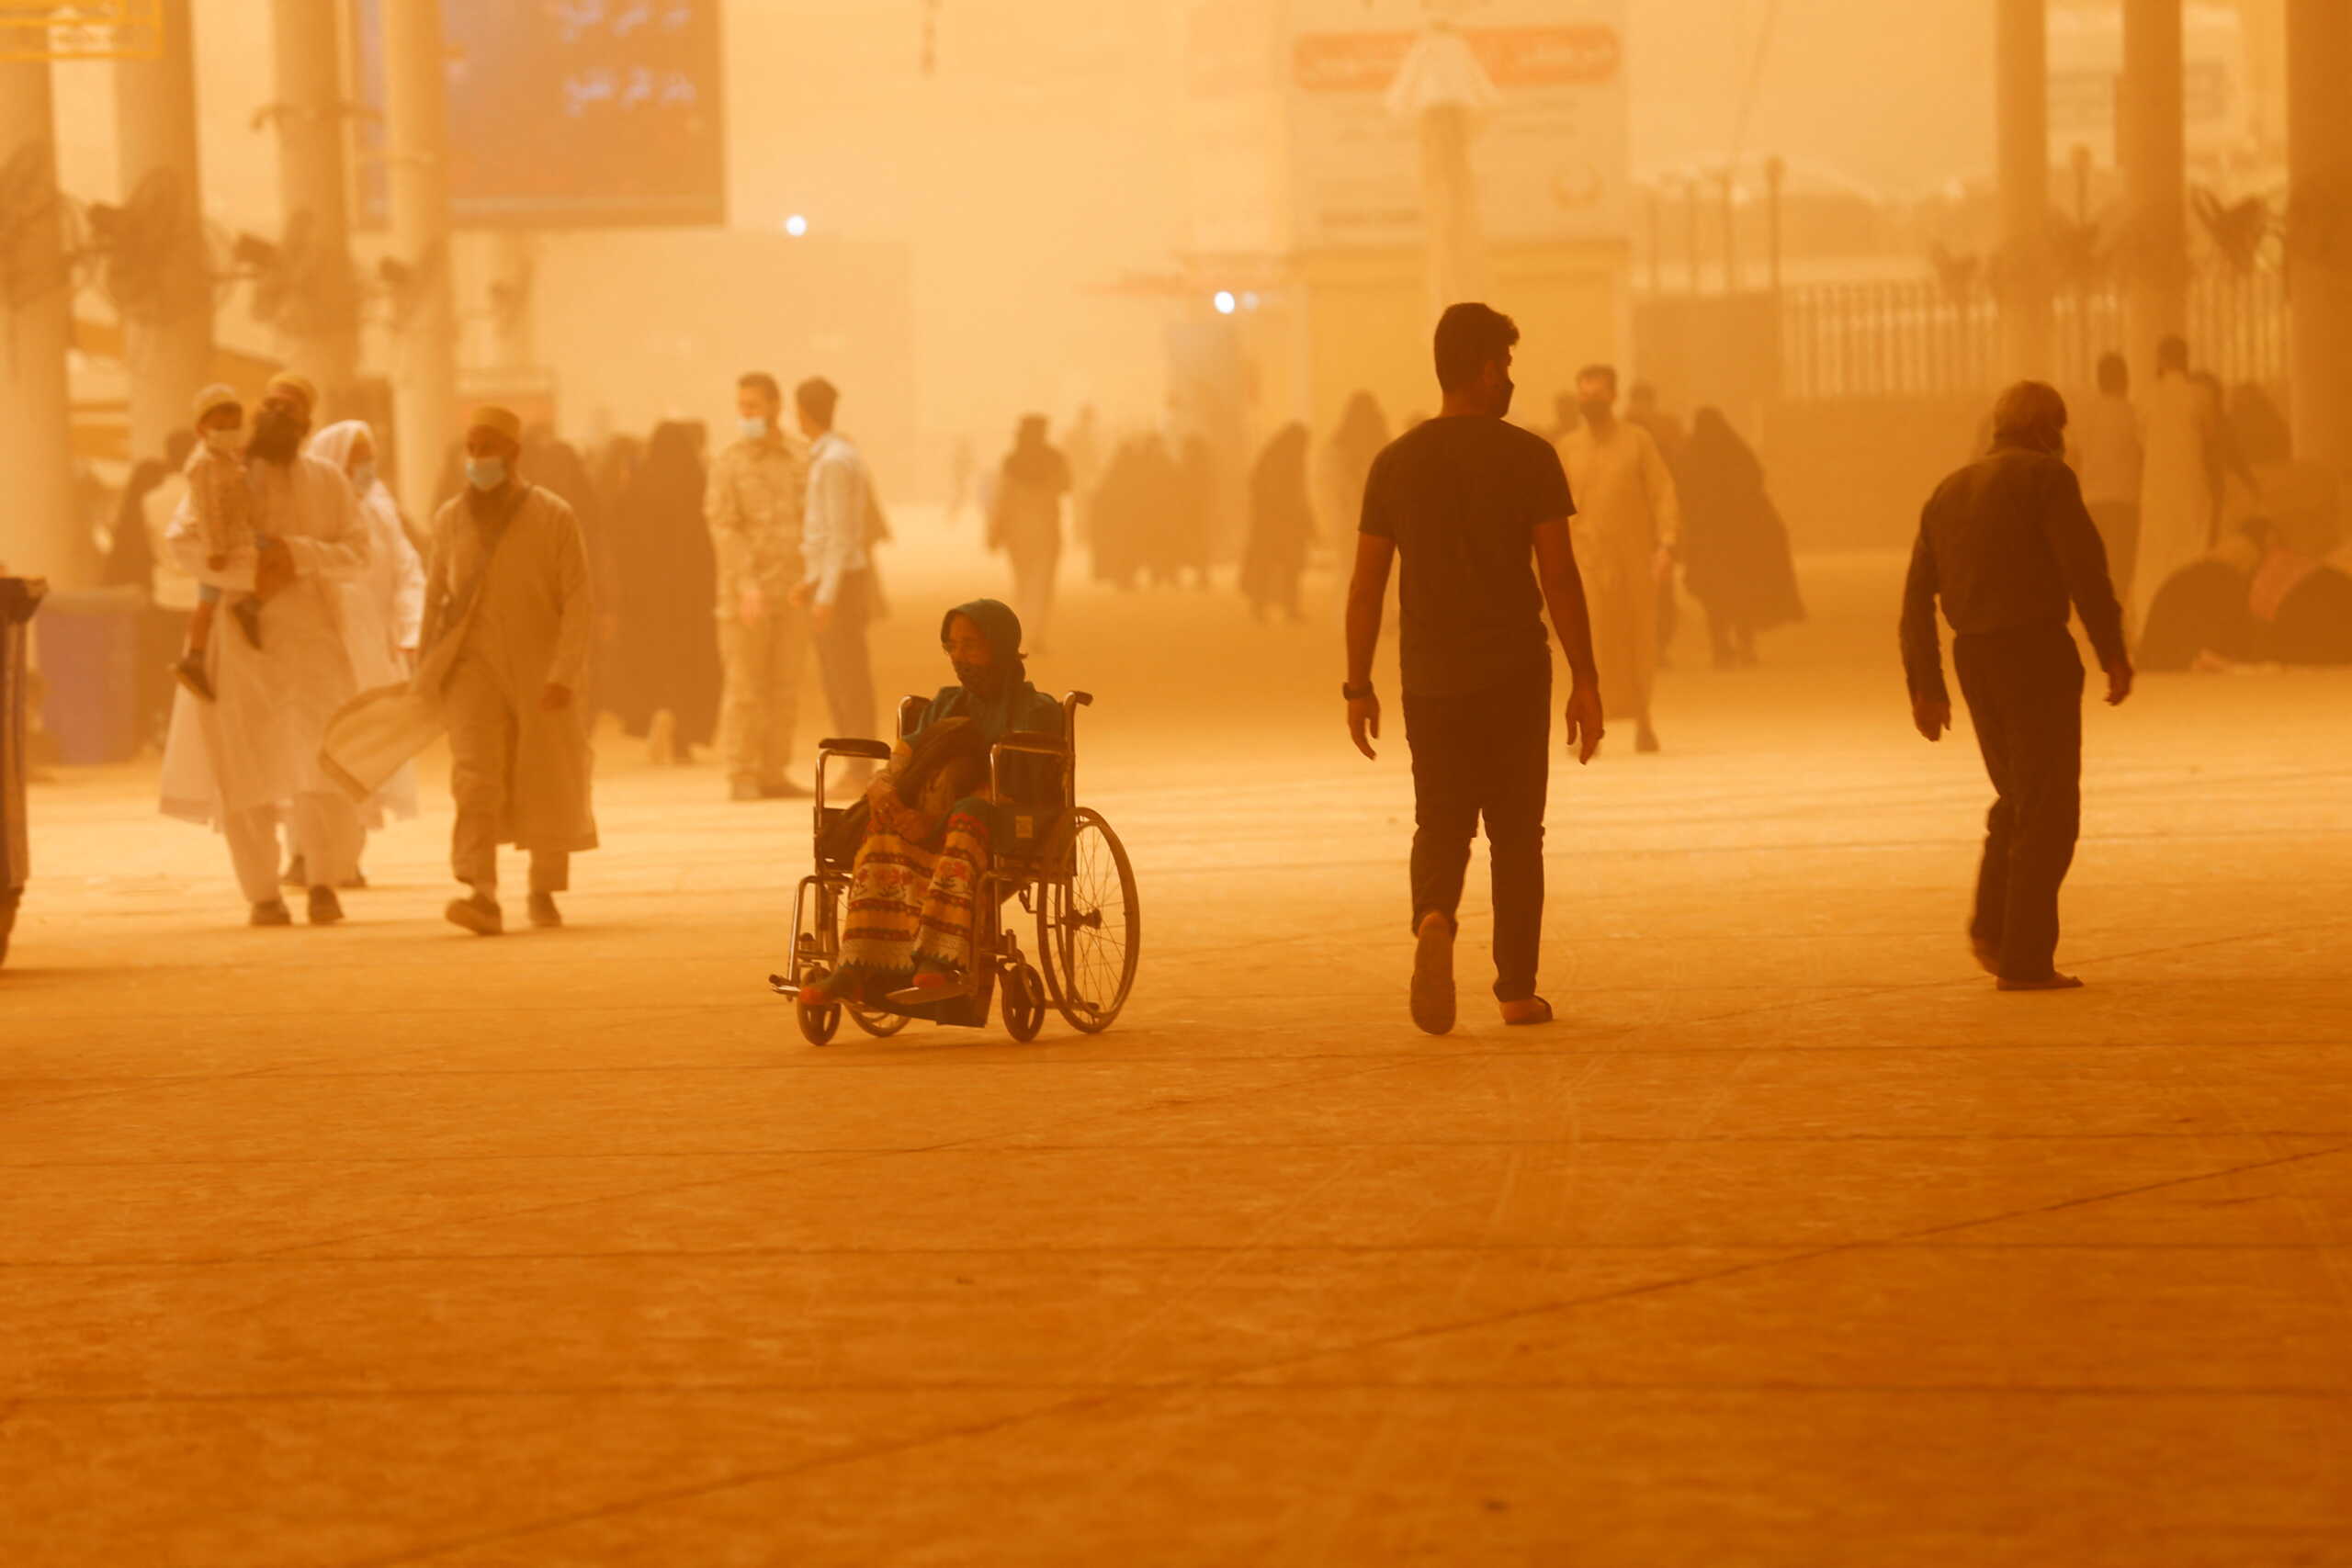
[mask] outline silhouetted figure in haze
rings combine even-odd
[[[860,449],[834,426],[840,394],[831,382],[817,377],[802,382],[794,389],[795,418],[809,444],[808,486],[802,525],[803,581],[797,597],[808,609],[819,670],[837,736],[867,739],[880,733],[870,659],[869,628],[884,609],[871,550],[885,536],[871,476]]]
[[[675,420],[657,425],[618,504],[613,547],[617,585],[615,659],[606,697],[628,735],[648,737],[655,761],[691,761],[693,748],[710,745],[716,733],[722,682],[714,615],[718,579],[716,557],[704,515],[706,478],[692,428]]]
[[[1651,714],[1658,647],[1657,622],[1659,581],[1669,575],[1680,532],[1679,502],[1671,473],[1649,432],[1616,418],[1617,374],[1611,367],[1594,364],[1579,373],[1577,383],[1580,421],[1556,445],[1579,507],[1572,525],[1602,681],[1602,699],[1606,715],[1636,721],[1636,750],[1652,753],[1660,748]]]
[[[2222,416],[2217,399],[2190,375],[2188,344],[2177,336],[2165,338],[2157,350],[2158,376],[2143,400],[2145,454],[2140,508],[2140,527],[2129,604],[2132,626],[2143,626],[2154,595],[2176,571],[2206,555],[2220,536],[2217,496],[2223,481],[2214,455]]]
[[[135,588],[141,596],[135,689],[141,741],[161,741],[175,683],[171,663],[179,655],[188,616],[195,605],[194,584],[175,571],[168,585],[159,547],[162,526],[150,524],[151,501],[174,490],[185,491],[186,480],[181,471],[197,440],[194,430],[173,431],[163,459],[146,458],[133,466],[119,502],[101,581],[107,585]],[[163,598],[169,586],[184,586],[187,604],[166,605]],[[167,509],[160,522],[169,522]]]
[[[1202,558],[1195,519],[1190,511],[1181,468],[1164,436],[1156,431],[1141,438],[1138,446],[1134,520],[1143,568],[1154,586],[1180,584],[1185,570]]]
[[[2251,381],[2241,383],[2228,394],[2227,417],[2239,454],[2253,471],[2258,475],[2264,468],[2293,460],[2292,430],[2284,413],[2262,387]]]
[[[1455,1020],[1453,940],[1472,839],[1484,820],[1491,866],[1497,997],[1506,1025],[1547,1023],[1554,1010],[1536,991],[1544,892],[1544,848],[1553,673],[1542,614],[1548,607],[1574,678],[1566,711],[1569,744],[1588,761],[1602,737],[1601,705],[1582,589],[1567,522],[1575,508],[1558,456],[1544,438],[1506,423],[1513,390],[1510,371],[1519,331],[1510,319],[1479,303],[1448,309],[1436,329],[1434,361],[1445,400],[1441,415],[1399,437],[1378,457],[1368,478],[1346,611],[1346,712],[1352,742],[1370,759],[1382,713],[1371,679],[1390,574],[1400,561],[1402,702],[1417,803],[1411,873],[1415,957],[1408,1000],[1413,1021],[1427,1032],[1446,1033]]]
[[[1211,568],[1223,539],[1226,511],[1219,463],[1208,438],[1196,433],[1183,441],[1178,458],[1181,479],[1181,504],[1187,519],[1185,536],[1189,552],[1185,566],[1193,572],[1195,588],[1208,588]]]
[[[2003,990],[2063,990],[2081,984],[2054,968],[2059,890],[2072,860],[2079,827],[2083,668],[2067,624],[2069,603],[2079,615],[2108,677],[2108,702],[2120,704],[2134,680],[2102,543],[2073,471],[2064,461],[2066,405],[2053,388],[2028,381],[2007,389],[1996,405],[1994,449],[1947,479],[1926,505],[1913,553],[1901,613],[1901,646],[1916,727],[1932,742],[1952,724],[1936,618],[1939,601],[1954,631],[1953,659],[1986,768],[1995,788],[1970,929],[1972,949]]]
[[[1762,464],[1718,409],[1700,409],[1678,467],[1685,584],[1707,612],[1713,662],[1718,669],[1755,665],[1757,634],[1805,617],[1785,525],[1767,491]]]
[[[1022,419],[1012,446],[1000,465],[987,524],[987,546],[1006,555],[1012,577],[1014,603],[1022,622],[1032,630],[1036,651],[1042,651],[1048,634],[1063,541],[1063,505],[1071,489],[1070,465],[1065,455],[1049,443],[1047,418],[1034,413]]]
[[[1627,389],[1624,422],[1648,433],[1679,487],[1681,457],[1688,436],[1680,421],[1662,407],[1656,387],[1647,381],[1636,381]],[[1659,576],[1657,586],[1657,664],[1663,670],[1668,663],[1668,652],[1679,625],[1679,607],[1672,572],[1668,571]]]
[[[2098,394],[2076,412],[2068,432],[2068,460],[2076,472],[2086,506],[2105,542],[2112,583],[2120,601],[2130,603],[2140,534],[2140,507],[2146,453],[2140,413],[2130,400],[2129,367],[2121,355],[2109,352],[2098,365]]]
[[[811,637],[807,616],[794,601],[804,574],[802,541],[809,458],[800,441],[782,429],[783,391],[772,374],[757,370],[741,374],[736,384],[739,435],[722,450],[710,474],[704,504],[718,567],[716,612],[724,676],[720,745],[731,801],[808,797],[812,792],[786,773],[796,742],[802,675]]]
[[[1324,491],[1330,517],[1342,525],[1351,525],[1362,516],[1363,490],[1373,463],[1392,438],[1388,423],[1376,399],[1366,389],[1351,394],[1324,450]]]
[[[1258,619],[1277,609],[1294,623],[1304,620],[1300,584],[1316,528],[1308,486],[1309,430],[1303,423],[1292,422],[1271,438],[1253,468],[1250,487],[1249,529],[1238,584]]]
[[[1140,439],[1121,442],[1107,462],[1100,482],[1088,496],[1086,529],[1093,578],[1124,591],[1132,589],[1143,564],[1142,518],[1150,502],[1144,492],[1148,483]]]

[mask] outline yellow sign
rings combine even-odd
[[[162,57],[164,43],[161,0],[0,0],[0,62],[53,62],[107,60],[151,60]]]

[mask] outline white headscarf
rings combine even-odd
[[[348,476],[351,451],[364,436],[372,449],[376,446],[371,427],[363,420],[345,420],[327,426],[315,433],[309,440],[306,449],[311,455],[329,462]]]

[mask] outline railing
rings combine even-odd
[[[1967,395],[1989,392],[2001,383],[2001,306],[1987,288],[1954,291],[1935,280],[1813,285],[1787,288],[1781,299],[1781,382],[1783,396],[1797,400]],[[2248,273],[2210,272],[2194,278],[2188,291],[2186,332],[2197,367],[2212,370],[2226,383],[2278,381],[2287,374],[2287,311],[2283,278],[2273,270]],[[2063,387],[2091,383],[2101,355],[2128,346],[2124,300],[2120,288],[2062,291],[2052,301],[2051,378]],[[2146,348],[2132,355],[2144,364]]]

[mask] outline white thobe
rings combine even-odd
[[[1583,423],[1565,433],[1557,444],[1576,509],[1570,530],[1585,589],[1604,712],[1607,716],[1645,718],[1648,713],[1657,659],[1658,551],[1679,542],[1679,511],[1673,479],[1653,436],[1639,426],[1620,419],[1601,436]]]
[[[2210,390],[2177,370],[2159,376],[2146,399],[2145,450],[2137,562],[2132,581],[2131,626],[2141,628],[2156,593],[2176,572],[2210,553],[2216,522],[2211,446],[2222,413]]]
[[[288,464],[255,463],[252,474],[257,530],[284,542],[296,575],[260,608],[261,647],[252,647],[232,616],[219,616],[207,644],[208,674],[217,697],[209,703],[182,688],[176,694],[160,776],[163,811],[226,832],[242,888],[252,903],[277,897],[277,826],[291,817],[316,886],[336,886],[355,871],[360,832],[356,812],[318,765],[319,747],[329,718],[357,689],[345,633],[338,585],[364,575],[370,558],[369,536],[343,472],[322,460],[300,455]],[[256,559],[252,550],[239,551],[218,571],[206,566],[207,547],[192,507],[182,502],[165,531],[172,558],[187,576],[235,594],[252,592]]]

